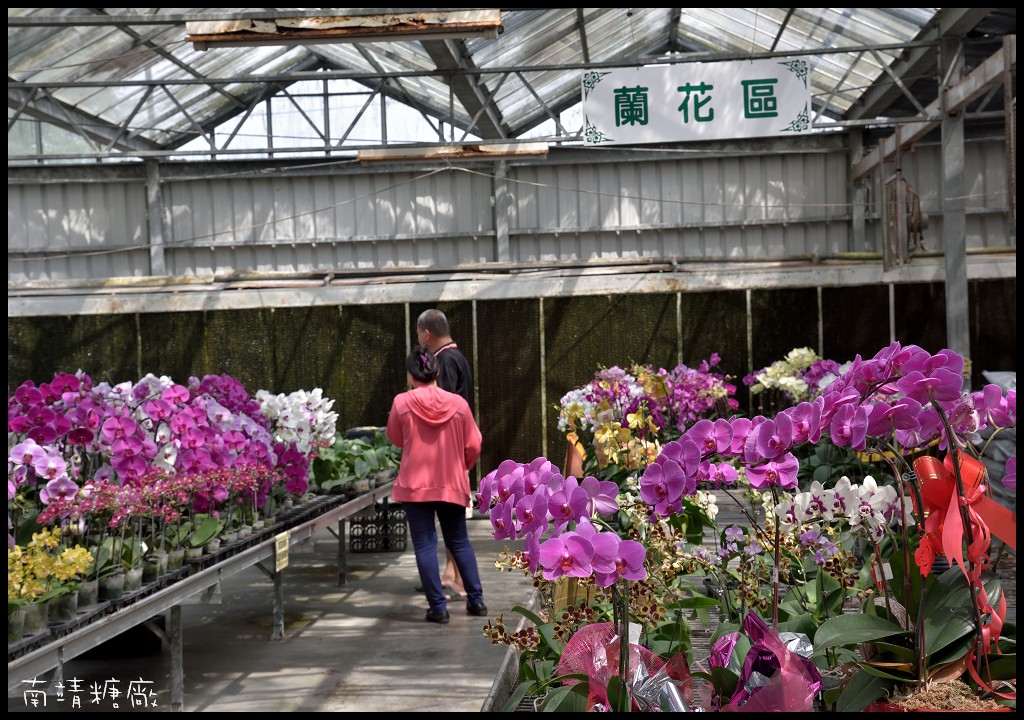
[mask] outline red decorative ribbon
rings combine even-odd
[[[1016,546],[1015,532],[1016,514],[985,495],[984,481],[986,470],[983,464],[959,451],[955,451],[963,487],[963,497],[958,493],[953,454],[948,454],[942,463],[935,457],[923,456],[913,461],[913,467],[920,483],[923,508],[925,534],[922,541],[960,567],[971,586],[977,591],[978,602],[982,613],[991,615],[991,621],[981,627],[981,650],[987,655],[993,647],[998,651],[998,640],[1006,612],[1005,594],[1000,593],[998,607],[992,608],[981,580],[981,574],[989,565],[988,552],[993,534],[1015,550]],[[966,508],[971,530],[971,541],[967,547],[967,564],[964,558],[965,529],[960,507]],[[918,560],[923,574],[929,570]]]

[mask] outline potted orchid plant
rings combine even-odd
[[[769,496],[764,528],[746,536],[746,550],[771,556],[771,620],[777,626],[784,599],[785,529],[793,530],[805,522],[821,522],[828,531],[857,527],[866,532],[867,547],[858,584],[865,602],[860,613],[830,617],[814,632],[814,648],[824,656],[841,657],[841,650],[870,642],[883,652],[857,663],[859,670],[838,690],[840,710],[861,710],[891,687],[922,689],[942,679],[963,677],[975,683],[974,695],[1013,696],[997,688],[1001,676],[1016,664],[996,642],[1004,625],[1000,594],[985,573],[989,532],[1013,536],[1013,521],[984,500],[984,475],[967,461],[971,448],[962,437],[984,424],[1015,424],[1015,394],[990,387],[979,393],[962,392],[964,359],[948,350],[933,355],[916,346],[893,344],[869,360],[857,359],[811,402],[802,402],[771,417],[737,418],[692,426],[678,441],[668,443],[640,480],[642,494],[662,517],[678,512],[683,498],[707,476],[706,464],[714,456],[732,459],[752,488]],[[808,496],[785,497],[798,486],[799,462],[792,452],[799,446],[824,442],[877,455],[890,489],[880,492],[875,479],[838,480],[833,490],[813,486]],[[819,529],[802,530],[801,540],[815,547],[815,560],[836,553]],[[937,580],[920,579],[930,574],[935,553],[942,552],[954,565]],[[940,612],[949,613],[952,630],[936,631],[933,621]],[[927,454],[934,441],[948,456],[945,462]]]

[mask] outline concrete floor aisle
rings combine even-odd
[[[383,712],[479,712],[503,659],[506,648],[491,645],[481,632],[488,619],[466,616],[464,600],[450,600],[450,625],[425,623],[426,599],[413,588],[420,583],[411,546],[403,552],[348,553],[348,584],[336,586],[337,539],[324,531],[301,549],[293,548],[285,579],[285,639],[272,642],[272,583],[255,567],[224,581],[220,605],[188,605],[183,608],[184,688],[185,712],[309,712],[332,711]],[[99,649],[113,659],[77,659],[65,664],[64,680],[78,678],[88,688],[93,682],[118,681],[121,693],[132,680],[152,681],[158,711],[168,709],[170,694],[170,656],[165,644],[160,650],[150,638],[135,632]],[[510,625],[519,622],[511,607],[528,604],[533,582],[520,573],[498,572],[492,561],[507,543],[494,541],[487,518],[476,517],[468,523],[483,582],[490,618],[503,613]],[[122,696],[115,710],[109,697],[90,707],[84,697],[82,711],[136,711]],[[9,694],[9,711],[41,712],[43,707],[26,707],[22,694]],[[59,709],[51,699],[47,711]],[[443,567],[443,544],[438,553]]]

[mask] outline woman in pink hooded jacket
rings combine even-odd
[[[460,396],[437,387],[438,365],[436,358],[425,346],[417,345],[407,359],[406,366],[411,389],[395,397],[387,422],[387,436],[392,443],[402,449],[401,463],[392,493],[393,499],[403,504],[410,530],[420,578],[430,606],[425,616],[428,622],[447,623],[450,618],[439,574],[435,517],[439,520],[446,547],[451,551],[463,580],[467,596],[466,610],[469,615],[483,616],[487,614],[476,558],[468,537],[465,510],[469,503],[470,491],[467,471],[474,466],[481,449],[481,434],[466,401]]]

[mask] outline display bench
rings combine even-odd
[[[382,501],[386,507],[394,483],[390,482],[350,499],[340,496],[320,496],[298,506],[257,537],[224,547],[218,553],[188,562],[182,570],[117,601],[104,603],[70,623],[51,627],[45,632],[8,647],[8,691],[18,688],[24,679],[36,677],[56,670],[56,679],[63,679],[63,664],[137,626],[145,624],[164,613],[168,614],[166,635],[171,654],[171,711],[182,711],[184,706],[182,631],[182,605],[197,602],[218,595],[222,581],[255,565],[273,581],[273,627],[270,640],[281,640],[284,636],[284,609],[283,584],[287,576],[288,548],[311,540],[317,532],[326,529],[338,539],[337,565],[338,585],[345,585],[347,571],[345,524],[350,518]]]

